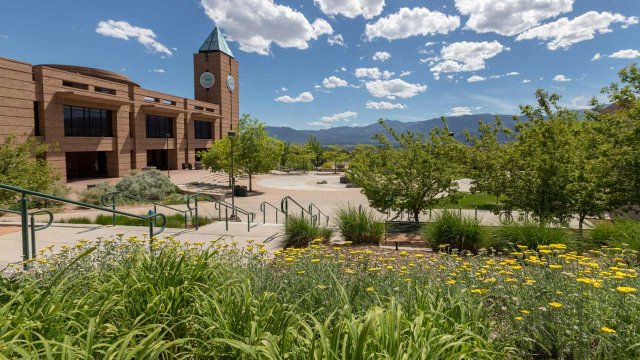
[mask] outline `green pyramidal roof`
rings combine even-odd
[[[216,26],[206,39],[202,45],[199,50],[200,53],[205,53],[209,52],[218,51],[222,52],[234,58],[234,56],[223,35],[221,31]]]

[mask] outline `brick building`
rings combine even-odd
[[[35,65],[0,57],[0,142],[9,134],[34,137],[52,146],[45,159],[58,171],[64,180],[92,177],[118,177],[128,175],[132,170],[152,166],[162,169],[179,169],[183,164],[197,162],[197,151],[208,148],[215,139],[219,139],[236,126],[239,116],[238,64],[221,32],[215,28],[194,56],[194,100],[142,88],[124,75],[104,70],[68,65]]]

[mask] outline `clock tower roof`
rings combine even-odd
[[[217,51],[224,53],[233,58],[234,56],[222,33],[216,26],[206,39],[200,48],[198,52],[201,53],[207,53]]]

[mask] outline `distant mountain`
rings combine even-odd
[[[371,138],[376,134],[384,131],[378,123],[368,125],[359,127],[353,127],[343,126],[326,129],[312,130],[297,130],[287,127],[275,127],[267,126],[266,129],[271,135],[286,142],[299,144],[307,142],[310,135],[315,136],[322,145],[339,145],[346,146],[360,144],[373,144],[377,142]],[[471,134],[478,134],[478,121],[492,122],[495,116],[492,114],[473,114],[447,118],[447,125],[457,139],[464,140],[464,129],[468,130]],[[440,118],[434,118],[432,119],[414,122],[405,122],[394,120],[386,120],[387,124],[400,133],[410,130],[416,132],[428,133],[431,129],[442,125]],[[499,115],[506,127],[512,128],[515,124],[512,115]]]

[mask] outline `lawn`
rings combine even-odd
[[[112,215],[101,214],[92,219],[88,217],[74,217],[57,220],[56,221],[61,223],[82,224],[113,225],[113,219]],[[134,218],[120,215],[116,215],[116,225],[127,226],[148,226],[148,222]],[[185,222],[184,216],[181,214],[173,214],[171,215],[166,215],[167,228],[184,228]],[[198,222],[201,227],[214,221],[214,220],[205,216],[198,216]],[[191,218],[187,220],[189,227],[193,226]],[[162,226],[162,223],[157,225]]]
[[[583,254],[571,253],[561,244],[546,245],[534,251],[523,247],[506,257],[485,253],[475,256],[464,254],[433,253],[383,250],[376,247],[335,246],[316,243],[307,248],[290,248],[269,256],[261,243],[238,249],[237,244],[213,240],[209,243],[181,244],[170,237],[155,240],[149,251],[148,240],[133,237],[81,242],[56,254],[49,248],[29,264],[32,269],[0,280],[0,353],[9,358],[25,357],[56,358],[178,358],[252,359],[528,359],[631,359],[640,357],[640,305],[637,254],[621,248],[605,248]]]
[[[476,207],[481,210],[496,210],[496,196],[484,193],[477,193],[473,194],[467,193],[462,193],[462,196],[457,203],[451,203],[443,207],[448,208],[457,208],[461,207],[463,209],[473,209]],[[506,199],[503,195],[499,198],[501,202]]]

